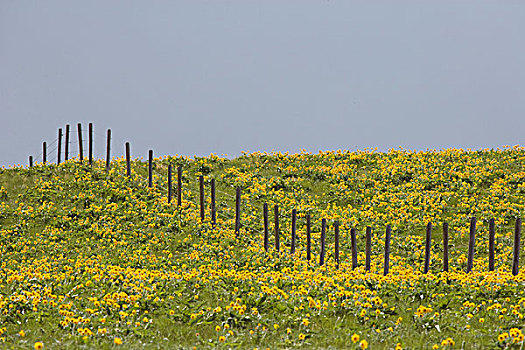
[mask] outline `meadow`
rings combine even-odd
[[[125,159],[114,159],[108,173],[102,159],[91,166],[74,158],[59,165],[39,163],[30,168],[21,166],[0,169],[0,348],[70,349],[74,348],[245,349],[319,348],[348,349],[518,349],[524,348],[525,278],[524,267],[515,277],[511,269],[515,218],[523,217],[525,200],[525,149],[517,146],[488,150],[413,151],[400,149],[383,153],[372,150],[289,154],[273,153],[247,153],[238,158],[173,156],[154,159],[153,187],[148,187],[148,164],[141,159],[133,159],[131,176],[127,178]],[[198,176],[203,175],[207,192],[212,178],[217,186],[217,223],[210,222],[208,191],[205,220],[200,219]],[[263,204],[280,207],[280,251],[274,249],[273,211],[270,215],[270,249],[263,249]],[[183,168],[182,204],[167,199],[167,164]],[[478,218],[473,271],[466,273],[470,217]],[[495,219],[495,271],[488,271],[488,221]],[[430,271],[423,274],[425,230],[428,222],[433,223]],[[390,270],[386,277],[383,273],[384,236],[387,223],[392,226]],[[441,224],[449,223],[449,272],[443,272]],[[365,227],[373,228],[371,270],[364,270]],[[235,188],[242,187],[241,228],[237,235],[234,229]],[[350,228],[357,229],[358,268],[353,269],[350,252]],[[319,265],[321,219],[327,219],[325,264]],[[307,260],[305,222],[307,213],[312,217],[312,259]],[[291,210],[297,209],[297,238],[295,254],[290,252]],[[340,222],[340,264],[334,262],[334,222]]]

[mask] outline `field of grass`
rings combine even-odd
[[[147,161],[133,160],[131,178],[127,178],[124,159],[115,159],[108,174],[102,160],[91,166],[74,159],[60,165],[40,164],[32,168],[13,167],[0,169],[0,348],[28,349],[123,348],[200,349],[204,348],[279,349],[283,348],[408,349],[495,349],[524,348],[525,272],[513,277],[511,270],[514,218],[523,217],[525,198],[525,149],[518,147],[499,150],[449,150],[420,152],[401,150],[379,153],[374,151],[279,154],[251,153],[232,160],[212,156],[200,158],[166,157],[154,161],[154,187],[147,187]],[[264,203],[280,205],[281,249],[264,252],[262,210]],[[205,221],[199,219],[198,175],[204,175],[207,192],[211,178],[217,182],[217,225],[210,225],[208,193]],[[167,164],[184,167],[182,205],[167,202]],[[473,272],[466,274],[469,220],[474,215],[478,221]],[[496,271],[488,272],[488,219],[496,219]],[[430,273],[423,274],[425,226],[429,221],[434,224]],[[450,272],[442,272],[441,224],[449,222]],[[390,274],[382,276],[385,225],[392,225]],[[241,230],[237,238],[234,229],[234,199],[236,186],[242,186]],[[319,267],[320,222],[323,218],[328,220],[326,263]],[[365,226],[373,228],[371,272],[364,271]],[[341,222],[341,262],[338,269],[334,263],[334,221]],[[298,212],[296,253],[290,254],[290,215],[293,208]],[[312,215],[312,261],[306,259],[305,214]],[[357,228],[358,268],[352,270],[349,229]],[[269,230],[273,230],[273,214],[271,210]]]

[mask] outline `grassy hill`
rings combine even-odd
[[[252,153],[232,160],[211,156],[202,158],[168,157],[154,160],[153,188],[148,188],[147,162],[136,160],[132,162],[132,176],[127,178],[124,159],[115,159],[108,173],[102,160],[91,166],[74,159],[58,166],[39,164],[32,168],[0,169],[0,345],[15,348],[142,348],[365,348],[377,349],[410,348],[498,348],[523,346],[522,323],[525,304],[523,271],[514,277],[511,272],[512,250],[515,218],[523,216],[525,197],[525,149],[516,147],[499,150],[466,151],[454,150],[420,152],[401,150],[379,153],[374,151],[279,154]],[[273,239],[273,205],[280,205],[280,251],[263,249],[262,203],[268,203],[270,210],[270,243]],[[183,168],[182,206],[167,201],[167,164]],[[473,272],[466,274],[469,221],[473,215],[478,221]],[[496,226],[495,271],[488,272],[488,220],[494,217]],[[442,222],[449,222],[450,271],[442,272]],[[430,273],[423,274],[425,228],[429,221],[433,224]],[[384,226],[392,225],[390,274],[383,276]],[[209,182],[213,178],[217,185],[217,225],[211,226],[209,211]],[[365,227],[373,227],[371,272],[364,269]],[[238,237],[234,231],[235,187],[242,187],[241,228]],[[328,221],[325,265],[319,266],[321,218]],[[200,220],[198,176],[204,175],[206,191],[206,219]],[[290,254],[291,209],[298,210],[296,254]],[[305,214],[312,216],[312,260],[306,258]],[[349,229],[357,229],[358,268],[352,270]],[[340,222],[340,265],[334,262],[334,222]]]

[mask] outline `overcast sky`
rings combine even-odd
[[[401,146],[408,149],[445,148],[491,148],[525,143],[525,1],[359,1],[338,0],[218,1],[106,1],[36,1],[0,0],[0,165],[26,163],[29,155],[39,159],[42,141],[52,144],[57,137],[57,129],[68,123],[75,127],[71,138],[76,141],[76,123],[94,122],[96,156],[104,155],[106,128],[113,129],[113,156],[122,156],[126,140],[131,143],[132,155],[146,157],[149,148],[157,155],[178,154],[191,155],[226,154],[231,158],[245,151],[285,151],[378,148],[382,150]],[[54,152],[47,159],[56,159]]]

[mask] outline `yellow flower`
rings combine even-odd
[[[360,338],[359,335],[355,334],[353,334],[351,338],[351,339],[353,343],[357,343],[358,342]]]
[[[279,327],[279,325],[278,324],[274,324],[274,328],[276,331]]]
[[[41,342],[36,342],[34,345],[35,350],[39,350],[43,348],[43,343]]]
[[[225,336],[220,336],[219,339],[220,342],[225,342],[226,339]]]
[[[308,319],[304,319],[303,318],[302,323],[304,326],[308,326],[310,322],[309,321]]]
[[[117,337],[115,338],[114,339],[114,344],[117,345],[122,345],[122,343],[123,343],[121,338]]]
[[[435,350],[439,349],[439,345],[438,344],[434,344],[432,348],[434,350]]]
[[[366,340],[362,340],[359,345],[361,349],[367,349],[368,347],[368,342]]]
[[[24,337],[25,335],[25,334],[24,330],[22,330],[18,333],[20,337]]]
[[[402,345],[399,343],[397,343],[395,349],[396,350],[402,350]]]
[[[300,340],[304,340],[305,339],[305,335],[302,333],[301,332],[298,336],[298,337]]]
[[[217,325],[215,328],[215,329],[217,332],[221,331],[221,326]]]
[[[287,328],[286,331],[287,334],[291,334],[292,330],[289,328]]]

